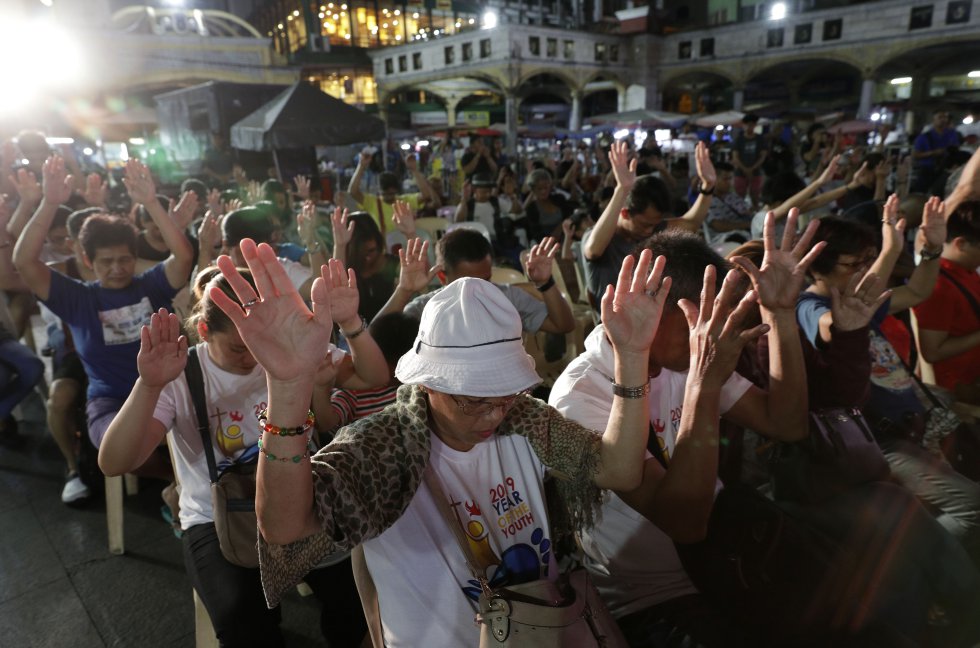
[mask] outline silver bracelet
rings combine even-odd
[[[611,380],[613,395],[629,399],[639,399],[648,395],[650,391],[650,386],[649,381],[640,386],[630,387],[618,384]]]

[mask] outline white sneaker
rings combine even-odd
[[[76,473],[67,480],[63,489],[61,497],[63,503],[68,504],[90,497],[90,490],[82,481]]]

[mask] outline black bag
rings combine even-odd
[[[770,462],[774,499],[810,503],[822,502],[859,484],[888,479],[891,471],[862,413],[857,408],[828,408],[810,412],[810,428],[808,437],[798,442],[777,444]]]
[[[233,464],[218,474],[213,449],[205,401],[206,395],[202,371],[196,350],[193,346],[189,348],[185,374],[197,418],[210,477],[214,524],[221,551],[226,560],[236,565],[256,569],[259,565],[257,543],[257,521],[255,506],[257,461]]]

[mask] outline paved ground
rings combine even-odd
[[[21,429],[29,439],[23,449],[14,451],[0,446],[0,645],[22,648],[194,647],[194,621],[191,588],[184,569],[180,544],[160,515],[162,483],[142,479],[138,494],[125,498],[125,556],[114,556],[108,553],[104,502],[101,498],[80,509],[65,507],[60,500],[64,467],[56,447],[45,428],[40,398],[35,397],[22,409]],[[313,597],[304,599],[294,592],[283,604],[283,627],[289,647],[326,646],[319,633],[317,605]]]

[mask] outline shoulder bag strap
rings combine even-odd
[[[386,234],[386,229],[385,216],[383,206],[383,202],[380,195],[377,195],[376,197],[378,212],[378,223],[380,231],[383,236]]]
[[[658,437],[655,431],[652,423],[650,423],[648,436],[647,449],[657,460],[666,471],[668,468],[668,463],[663,448],[660,446]]]
[[[976,316],[980,319],[980,303],[978,303],[975,297],[969,292],[965,286],[959,282],[947,270],[940,268],[940,274],[954,285],[964,296],[973,309]]]
[[[210,479],[211,483],[216,483],[218,479],[215,457],[213,451],[206,405],[206,394],[202,370],[196,346],[189,346],[188,351],[187,362],[185,368],[185,373],[192,402],[198,422],[198,430],[202,438],[203,450],[207,461]]]
[[[477,562],[459,524],[454,518],[449,506],[449,501],[432,469],[431,464],[427,464],[424,470],[423,477],[429,489],[444,520],[452,532],[464,555],[468,567],[476,580],[480,582],[481,586],[484,590],[489,590],[489,585],[482,569],[478,567]]]
[[[942,408],[946,407],[919,377],[911,366],[896,352],[896,356],[907,371],[912,377],[915,382],[920,389],[927,397],[934,407]]]

